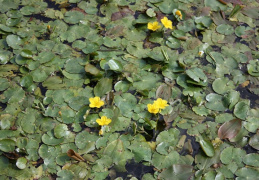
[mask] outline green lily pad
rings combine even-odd
[[[190,78],[199,83],[200,82],[205,82],[207,81],[207,77],[206,76],[200,68],[195,68],[191,69],[188,69],[186,72],[186,73]]]
[[[15,141],[11,139],[3,139],[1,140],[0,141],[0,150],[4,152],[10,152],[14,150],[15,149],[15,145],[16,145]]]
[[[152,162],[154,166],[158,169],[168,168],[175,164],[179,164],[178,163],[180,156],[177,151],[171,151],[171,152],[167,154],[169,155],[160,155],[159,153],[155,152],[152,157]]]
[[[11,52],[7,51],[0,50],[0,64],[5,64],[9,61],[11,56]]]
[[[54,133],[50,131],[48,133],[43,135],[42,138],[43,143],[47,144],[48,145],[53,145],[51,146],[57,145],[63,142],[64,140],[64,138],[60,138],[58,139],[54,137]]]
[[[235,173],[238,177],[235,179],[240,180],[244,179],[251,180],[256,179],[259,175],[259,171],[257,169],[246,167],[244,167],[236,171],[236,173]]]
[[[211,93],[206,96],[206,100],[208,101],[205,105],[206,108],[213,110],[219,111],[223,111],[227,108],[224,105],[223,101],[222,100],[222,96],[221,96],[217,94]]]
[[[9,35],[6,37],[6,41],[8,45],[9,46],[14,49],[19,49],[20,47],[23,43],[23,41],[19,36],[15,35]]]
[[[16,166],[20,169],[25,169],[26,168],[27,160],[27,159],[23,157],[19,157],[21,158],[18,158],[16,162]]]
[[[250,75],[258,77],[259,75],[259,61],[257,60],[251,60],[247,66],[248,72]]]
[[[240,93],[238,91],[230,90],[225,96],[224,94],[223,100],[226,106],[227,104],[229,108],[231,111],[239,100],[240,96]]]
[[[248,116],[246,120],[246,122],[244,122],[244,127],[250,132],[251,132],[255,133],[256,131],[259,127],[258,123],[257,123],[259,119],[256,117],[252,117]]]
[[[178,180],[189,179],[192,175],[192,171],[193,167],[189,165],[174,165],[171,167],[167,168],[167,169],[162,171],[160,175],[159,173],[159,179],[161,178],[167,180],[169,180],[173,178],[174,180]]]
[[[156,140],[157,147],[156,145],[156,151],[161,154],[166,155],[168,154],[168,150],[170,147],[174,147],[178,142],[178,137],[180,133],[179,130],[175,129],[169,129],[171,130],[161,132],[157,137]]]
[[[115,71],[120,72],[123,70],[123,67],[120,61],[112,59],[108,61],[108,64],[111,70]]]
[[[146,13],[149,17],[153,17],[157,15],[156,14],[154,10],[155,9],[150,8],[148,9],[147,9]]]
[[[166,41],[166,45],[171,48],[176,49],[180,48],[181,46],[180,40],[177,39],[173,37],[169,37],[167,40],[169,41]]]
[[[2,91],[6,90],[9,86],[9,81],[5,78],[0,78],[0,85],[1,83],[0,91]]]
[[[151,149],[148,143],[146,142],[135,142],[133,143],[127,148],[131,150],[134,155],[134,160],[135,158],[136,162],[139,162],[143,160],[146,161],[151,161],[151,157],[152,153]]]
[[[91,134],[86,131],[83,131],[81,132],[76,135],[75,142],[76,146],[80,149],[83,149],[92,147],[92,144],[95,145],[95,142],[98,138],[98,136]],[[91,150],[93,150],[92,148]]]
[[[202,16],[198,17],[195,17],[195,20],[194,18],[196,25],[197,28],[202,30],[207,28],[211,25],[212,21],[212,19],[208,16]]]
[[[156,84],[155,83],[159,81],[160,79],[161,81],[161,76],[160,76],[157,74],[152,73],[148,72],[146,72],[141,75],[143,76],[135,75],[134,78],[133,87],[137,89],[138,90],[149,90],[155,87]]]
[[[28,76],[25,76],[21,79],[20,84],[23,88],[24,87],[29,88],[33,83],[33,79],[31,75],[26,75]]]
[[[215,80],[212,85],[214,91],[219,94],[224,94],[229,90],[231,90],[235,88],[234,83],[227,78],[219,78],[215,79]]]
[[[112,81],[114,81],[110,78],[103,78],[99,80],[99,81],[94,88],[94,92],[95,96],[97,96],[101,97],[107,93],[112,90]]]
[[[253,153],[249,154],[248,154],[244,157],[243,162],[247,165],[257,167],[259,166],[259,154]]]
[[[217,26],[216,30],[217,32],[225,35],[229,35],[233,33],[234,33],[234,31],[233,27],[227,24],[222,24],[218,26]]]
[[[221,154],[220,157],[221,162],[225,164],[236,165],[240,167],[241,166],[242,168],[242,162],[243,158],[246,154],[247,153],[243,150],[239,148],[229,147],[228,147],[224,149]]]
[[[250,101],[242,101],[238,102],[235,106],[234,111],[234,115],[239,118],[245,120],[247,116],[248,110],[249,112],[250,105]]]
[[[125,114],[132,110],[136,106],[137,102],[136,97],[129,93],[125,93],[120,96],[115,96],[114,101],[116,105],[120,110],[122,114]]]
[[[127,92],[130,86],[130,83],[126,81],[118,81],[114,86],[115,91],[118,91]]]
[[[63,124],[61,124],[57,125],[54,129],[54,134],[56,138],[61,138],[65,136],[67,131],[68,130],[67,125]]]
[[[130,151],[126,149],[125,145],[124,145],[122,140],[118,139],[107,144],[106,148],[104,150],[103,154],[107,155],[111,157],[114,164],[117,165],[118,165],[119,170],[125,170],[125,167],[127,160],[131,159],[133,156],[133,155]],[[122,167],[119,167],[120,166]]]
[[[78,11],[69,11],[65,13],[65,19],[64,17],[65,22],[72,24],[76,24],[80,22],[80,20],[83,20],[84,16],[84,14],[82,12]]]
[[[255,134],[255,135],[251,137],[249,141],[249,145],[258,150],[259,150],[259,135],[257,134]]]
[[[21,53],[21,56],[27,58],[32,58],[33,56],[33,55],[31,51],[27,49],[23,49]]]

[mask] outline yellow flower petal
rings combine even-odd
[[[162,23],[166,28],[173,29],[172,22],[170,19],[169,21],[167,17],[165,17],[162,19],[161,20]]]
[[[151,113],[156,114],[158,113],[160,109],[159,108],[156,104],[148,104],[147,107],[148,107],[148,111]]]
[[[179,17],[182,21],[182,15],[181,11],[178,10],[174,13],[178,16],[179,16]]]
[[[156,22],[151,23],[151,22],[148,23],[148,27],[146,27],[150,30],[155,31],[160,28],[162,27],[158,24],[157,20]]]
[[[200,57],[204,54],[204,51],[199,51],[198,54]]]
[[[112,120],[106,117],[107,116],[102,116],[101,119],[97,119],[96,122],[101,126],[107,125],[111,123]]]
[[[103,135],[103,130],[101,130],[103,129],[99,130],[99,135]]]
[[[99,108],[104,105],[104,101],[100,100],[100,97],[96,97],[92,98],[89,98],[90,103],[89,107],[93,108],[97,107],[95,108]]]
[[[155,102],[154,100],[154,104],[156,104],[158,108],[163,109],[167,106],[168,106],[167,101],[160,98],[158,98]]]

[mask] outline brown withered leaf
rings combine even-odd
[[[70,148],[67,152],[67,154],[69,157],[74,159],[78,161],[85,161],[85,159],[73,150],[71,149]]]
[[[248,80],[244,82],[240,85],[243,87],[245,87],[249,85],[250,81]]]
[[[121,7],[119,11],[112,14],[111,19],[113,21],[115,21],[123,18],[130,15],[133,15],[134,13],[132,10],[127,7]]]
[[[224,0],[225,3],[231,3],[235,5],[236,4],[242,5],[243,4],[241,0]]]
[[[106,31],[105,36],[108,36],[112,38],[118,37],[123,35],[124,33],[124,26],[120,25],[116,25],[118,26],[115,26],[112,28]]]
[[[233,119],[233,120],[226,122],[220,126],[220,128],[218,130],[218,137],[221,139],[231,139],[235,137],[239,132],[241,129],[242,125],[242,121],[239,119]]]
[[[156,92],[156,98],[161,98],[165,100],[169,101],[170,97],[171,99],[172,91],[170,86],[166,84],[163,84],[159,86]]]

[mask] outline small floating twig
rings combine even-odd
[[[225,5],[227,5],[227,2],[226,2],[222,0],[218,0],[219,2]]]

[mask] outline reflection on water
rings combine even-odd
[[[136,177],[137,179],[141,179],[143,175],[147,173],[154,174],[154,167],[152,166],[146,166],[140,163],[136,163],[133,159],[132,161],[127,163],[125,167],[126,167],[127,172],[118,172],[114,171],[115,174],[114,174],[112,178],[110,177],[106,179],[111,180],[115,178],[120,177],[124,179],[122,180],[127,180],[131,178],[132,177]]]

